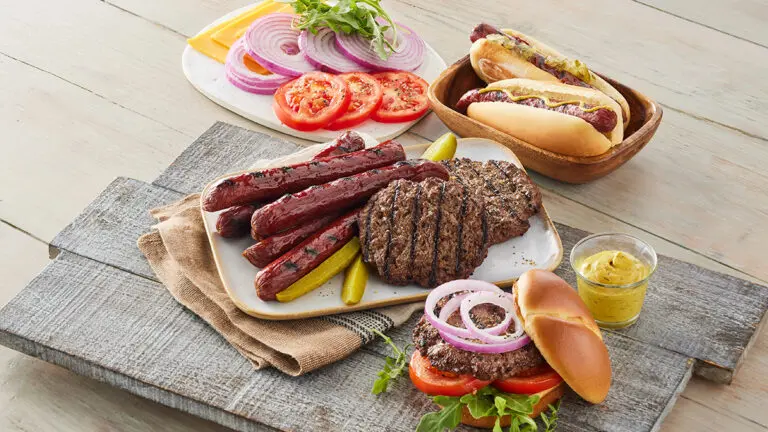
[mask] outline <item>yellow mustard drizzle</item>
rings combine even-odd
[[[553,108],[564,105],[571,104],[578,104],[580,108],[585,112],[593,112],[602,109],[612,109],[608,106],[600,105],[588,108],[584,102],[580,100],[570,100],[559,102],[552,102],[545,96],[529,94],[531,95],[521,95],[519,96],[512,94],[510,90],[506,89],[489,87],[479,91],[480,93],[484,93],[492,91],[502,91],[515,102],[526,99],[533,98],[537,98],[543,100],[548,107]]]

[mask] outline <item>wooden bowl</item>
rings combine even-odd
[[[518,157],[525,167],[552,178],[569,183],[585,183],[609,174],[630,159],[648,143],[658,128],[662,117],[662,110],[659,104],[644,95],[605,76],[600,75],[620,92],[627,100],[630,107],[631,120],[625,132],[625,139],[606,153],[597,156],[583,157],[563,155],[542,149],[470,118],[454,110],[455,103],[468,90],[486,85],[475,73],[470,63],[468,55],[455,63],[443,72],[430,86],[428,95],[434,112],[449,128],[462,137],[477,137],[490,139],[499,142],[511,149]]]

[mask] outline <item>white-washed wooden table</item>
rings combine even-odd
[[[609,177],[583,186],[567,186],[536,176],[543,188],[547,207],[554,220],[590,231],[621,230],[648,239],[659,252],[715,270],[766,283],[768,272],[763,246],[768,240],[768,168],[768,86],[763,79],[768,69],[768,5],[757,1],[665,2],[652,0],[522,1],[515,2],[454,0],[434,1],[384,0],[385,5],[404,23],[417,29],[448,63],[466,54],[470,26],[482,20],[516,27],[585,60],[593,68],[649,94],[663,105],[666,115],[654,140],[637,157]],[[129,0],[62,2],[0,0],[0,178],[0,306],[16,294],[48,261],[47,243],[117,175],[151,181],[194,139],[218,119],[256,130],[262,129],[210,103],[185,81],[178,62],[186,38],[214,19],[249,1]],[[73,430],[223,430],[218,426],[152,403],[15,352],[0,347],[0,430],[23,431]],[[663,426],[664,430],[768,431],[768,337],[763,330],[731,386],[722,386],[693,378]],[[401,138],[404,143],[422,142],[445,132],[439,121],[430,117]]]

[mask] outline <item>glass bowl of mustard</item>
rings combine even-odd
[[[657,267],[657,256],[653,248],[645,242],[630,235],[619,233],[602,233],[588,236],[577,243],[570,252],[570,263],[577,276],[578,293],[589,309],[598,325],[603,328],[623,328],[634,324],[639,317],[645,298],[649,279]]]

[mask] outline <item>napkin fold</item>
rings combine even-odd
[[[406,321],[414,312],[423,308],[423,303],[404,304],[376,309],[301,320],[273,321],[251,317],[237,308],[224,289],[212,255],[202,219],[199,194],[192,194],[172,204],[151,210],[150,214],[159,221],[153,231],[140,237],[137,244],[159,279],[178,302],[206,321],[258,369],[272,366],[289,375],[298,376],[344,358],[374,338],[373,328],[383,332]]]

